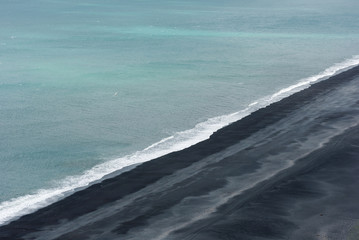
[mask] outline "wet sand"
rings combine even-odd
[[[359,160],[359,66],[313,85],[309,88],[253,113],[249,116],[222,129],[212,135],[210,139],[178,152],[175,152],[143,164],[127,172],[91,186],[34,213],[25,216],[7,225],[0,227],[0,239],[147,239],[241,239],[245,240],[274,239],[359,239]]]

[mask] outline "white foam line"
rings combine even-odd
[[[0,225],[5,224],[23,215],[31,213],[38,209],[51,204],[66,196],[80,188],[85,187],[109,174],[128,166],[145,162],[167,154],[172,152],[181,150],[209,138],[213,133],[223,127],[244,117],[257,110],[303,89],[310,86],[313,83],[330,77],[340,72],[353,67],[359,64],[359,55],[328,68],[319,74],[303,79],[296,84],[283,89],[270,96],[260,99],[248,105],[248,107],[240,111],[227,115],[211,118],[204,122],[198,124],[192,129],[176,133],[174,135],[157,142],[141,151],[97,165],[80,175],[72,176],[68,177],[63,180],[55,187],[47,189],[41,189],[31,194],[16,198],[0,203]]]
[[[322,72],[318,74],[304,79],[298,83],[296,84],[283,89],[272,95],[271,100],[274,99],[279,96],[284,95],[288,93],[296,92],[303,89],[303,87],[308,87],[312,83],[325,79],[336,74],[341,71],[348,69],[359,64],[359,55],[357,55],[352,58],[340,63],[338,63],[326,69]]]

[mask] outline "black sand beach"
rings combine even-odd
[[[228,126],[213,134],[210,139],[178,152],[172,153],[138,166],[130,171],[91,186],[34,213],[22,217],[0,228],[0,239],[102,239],[133,239],[138,240],[151,239],[194,239],[198,240],[225,239],[257,240],[272,239],[308,240],[315,239],[344,239],[359,240],[359,67],[355,67],[260,110],[243,119]]]

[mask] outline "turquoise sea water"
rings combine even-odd
[[[0,0],[0,177],[0,223],[45,205],[74,190],[117,170],[190,145],[207,138],[213,131],[276,99],[269,99],[264,103],[259,100],[298,83],[330,75],[342,68],[358,64],[359,44],[359,2],[355,0],[251,1],[220,1],[186,0],[182,1],[160,0],[155,1],[95,0],[76,1],[64,0]],[[249,105],[253,108],[238,113]],[[330,67],[326,74],[319,74]]]

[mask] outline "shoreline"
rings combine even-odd
[[[129,171],[86,188],[33,213],[0,227],[0,239],[22,239],[34,237],[36,239],[84,239],[97,236],[101,233],[109,239],[116,237],[141,239],[139,234],[154,234],[150,239],[183,239],[184,235],[194,236],[198,239],[221,239],[222,235],[233,234],[228,239],[243,237],[247,239],[264,239],[275,236],[279,238],[293,234],[291,239],[299,239],[306,234],[301,227],[311,227],[297,216],[304,212],[287,206],[280,210],[296,215],[292,218],[278,217],[278,213],[271,212],[270,207],[282,208],[274,202],[285,195],[289,199],[283,200],[283,205],[290,205],[295,201],[287,193],[296,189],[289,184],[302,184],[303,189],[308,189],[318,195],[316,201],[325,195],[325,191],[336,193],[333,189],[324,189],[320,187],[314,178],[321,170],[330,172],[335,166],[349,172],[347,165],[358,167],[354,153],[358,153],[358,129],[356,120],[358,99],[353,99],[355,92],[347,98],[341,94],[354,86],[350,86],[359,76],[358,66],[331,77],[257,111],[213,133],[209,139],[187,148],[141,164]],[[177,220],[180,216],[172,218],[169,216],[180,209],[184,212],[189,211],[183,203],[187,201],[187,206],[205,206],[199,213],[193,213],[198,219]],[[248,209],[251,204],[263,205],[265,210],[289,230],[283,231],[275,224],[263,219],[258,210]],[[329,173],[322,173],[323,184],[333,184]],[[253,176],[253,187],[243,186],[241,190],[239,185],[246,181]],[[340,164],[331,159],[344,157],[349,159],[347,164]],[[351,103],[343,114],[336,104]],[[322,146],[314,147],[318,136],[322,139],[327,139]],[[312,178],[313,188],[309,183],[303,184],[305,174]],[[148,229],[167,229],[164,233],[158,235]],[[306,206],[307,195],[303,193],[305,200],[300,200],[296,205]],[[233,212],[238,214],[232,220],[223,216]],[[352,171],[349,177],[350,181],[359,182]],[[208,226],[215,226],[222,230],[211,232]],[[298,159],[288,162],[294,155],[303,156]],[[133,208],[133,200],[142,203]],[[81,222],[78,228],[74,229],[74,222]],[[172,221],[172,228],[166,225],[166,221]],[[306,239],[317,239],[315,233]],[[100,217],[94,222],[92,213]],[[204,216],[206,209],[215,209]],[[265,196],[274,198],[266,203]],[[318,125],[321,132],[313,133]],[[333,96],[344,98],[337,101]],[[296,122],[303,116],[303,122]],[[337,186],[345,186],[343,181]],[[306,210],[307,214],[311,216],[312,212]],[[255,229],[262,225],[261,231]],[[329,219],[325,226],[332,223]],[[231,185],[231,180],[237,184]],[[341,202],[334,196],[335,201]],[[340,132],[333,131],[340,128]],[[281,156],[274,159],[272,156]],[[275,139],[276,143],[269,141]],[[202,229],[199,235],[198,229]],[[333,99],[333,103],[328,102]]]
[[[210,138],[213,133],[234,122],[238,121],[256,111],[282,99],[294,93],[309,87],[312,83],[321,81],[359,64],[358,56],[354,56],[341,62],[334,64],[318,74],[302,79],[297,83],[288,87],[284,88],[269,96],[265,96],[250,104],[245,109],[226,115],[218,116],[197,124],[191,129],[178,132],[171,136],[161,140],[140,151],[115,159],[110,160],[95,166],[82,174],[73,176],[69,176],[57,183],[57,185],[49,188],[41,189],[29,194],[0,203],[0,227],[23,216],[34,212],[39,209],[43,208],[91,185],[101,182],[105,179],[113,177],[134,167],[147,161],[150,161],[170,153],[182,150]]]

